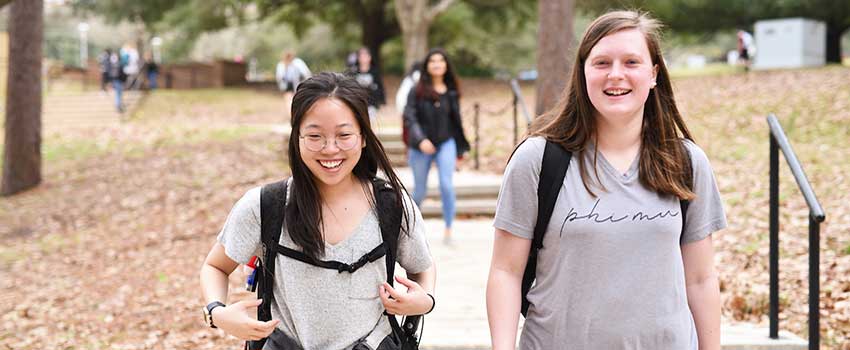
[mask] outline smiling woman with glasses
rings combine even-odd
[[[425,227],[421,214],[394,172],[380,142],[371,128],[367,110],[367,93],[353,78],[334,73],[321,73],[302,82],[293,96],[291,134],[288,152],[292,178],[249,190],[234,206],[201,269],[201,285],[207,304],[205,311],[208,324],[249,342],[247,348],[273,350],[296,349],[375,349],[379,350],[410,349],[412,335],[403,331],[394,315],[423,315],[434,308],[435,267],[425,237]],[[224,306],[228,291],[228,276],[238,265],[247,263],[252,256],[260,256],[258,299]],[[405,269],[408,279],[392,273],[397,261]],[[407,288],[396,290],[391,284],[394,280]]]

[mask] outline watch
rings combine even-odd
[[[204,314],[205,321],[208,326],[212,328],[217,328],[214,323],[213,320],[211,312],[217,307],[222,307],[226,306],[225,304],[219,301],[213,301],[205,306],[203,310]]]

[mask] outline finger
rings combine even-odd
[[[388,283],[384,282],[384,287],[391,297],[399,301],[403,298],[403,294],[399,292],[392,287]]]
[[[397,281],[401,284],[407,287],[409,291],[414,291],[422,289],[420,285],[416,282],[405,277],[401,276],[395,276],[396,281]]]
[[[262,303],[262,299],[253,299],[251,300],[236,302],[245,308],[257,307],[258,306]]]
[[[389,294],[386,289],[384,285],[379,286],[379,295],[385,308],[389,307],[392,303],[396,302],[390,299],[389,298]]]

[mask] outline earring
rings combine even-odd
[[[652,88],[656,87],[656,83],[654,80],[651,84],[651,88]]]

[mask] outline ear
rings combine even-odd
[[[657,78],[658,70],[659,69],[657,64],[656,63],[653,67],[652,77],[651,88],[653,88],[656,86],[656,82]]]

